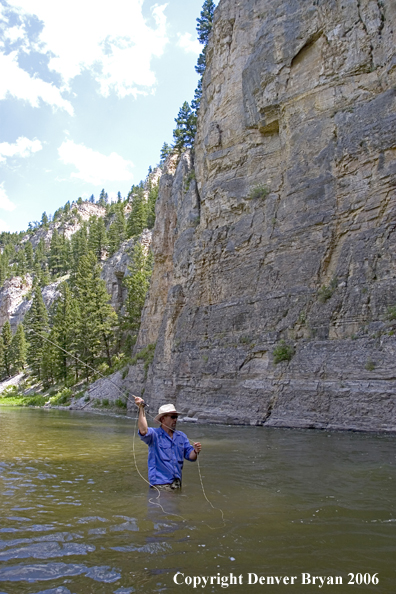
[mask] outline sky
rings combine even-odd
[[[97,200],[102,187],[113,200],[119,190],[125,198],[131,187],[146,177],[149,166],[154,167],[159,161],[162,144],[173,140],[174,119],[184,101],[191,101],[199,79],[194,68],[201,48],[196,38],[196,18],[200,16],[203,0],[171,0],[155,3],[151,0],[113,0],[109,3],[90,0],[69,0],[65,2],[50,0],[0,0],[0,231],[24,231],[30,222],[40,221],[43,213],[52,214],[69,200],[88,199],[93,193]]]

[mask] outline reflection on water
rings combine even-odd
[[[151,503],[157,501],[157,491],[149,490],[134,468],[132,452],[134,421],[73,412],[0,408],[0,594],[130,594],[134,592],[224,592],[218,583],[193,589],[192,585],[177,586],[172,579],[178,570],[186,576],[217,576],[242,575],[245,584],[249,573],[266,576],[300,576],[303,572],[323,576],[343,576],[343,586],[325,586],[326,591],[349,592],[358,591],[393,594],[395,590],[396,516],[395,487],[396,473],[394,436],[238,427],[182,426],[190,438],[202,441],[201,469],[207,494],[214,505],[224,511],[225,525],[219,511],[211,508],[203,496],[196,464],[185,462],[182,492],[161,493],[160,502],[166,513]],[[347,586],[348,573],[379,574],[379,585]],[[147,447],[139,440],[135,440],[138,468],[146,475]],[[272,585],[277,593],[289,591],[291,585]],[[307,592],[319,586],[300,585],[294,591]],[[232,591],[246,591],[242,585]]]

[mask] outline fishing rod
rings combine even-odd
[[[106,376],[94,368],[93,367],[48,338],[31,328],[27,332],[32,332],[41,338],[54,346],[104,379],[108,381],[129,401],[137,406],[135,401],[128,397],[128,393],[124,391],[108,376]],[[141,473],[137,464],[135,452],[135,437],[138,421],[138,417],[137,415],[133,435],[133,456],[136,470],[141,478],[151,487],[155,489],[158,493],[156,499],[160,500],[160,491],[156,486],[151,484]],[[224,514],[222,509],[214,506],[207,496],[204,488],[201,470],[198,455],[197,457],[197,467],[202,491],[205,499],[214,510],[220,511],[222,517],[223,525],[225,525]],[[149,502],[160,507],[164,514],[180,516],[184,521],[188,521],[184,517],[178,514],[174,514],[170,512],[166,512],[159,502],[154,502],[150,497]],[[148,416],[155,420],[155,417],[148,412],[149,407],[145,402],[143,406]],[[83,406],[80,410],[84,409],[90,402]],[[167,425],[163,425],[173,431],[173,429]],[[135,399],[136,397],[130,392],[131,396]],[[217,529],[212,527],[207,524],[210,529]],[[188,438],[190,444],[192,440]]]

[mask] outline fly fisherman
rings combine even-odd
[[[191,446],[187,437],[183,432],[176,430],[177,418],[179,414],[171,403],[160,407],[154,420],[160,423],[160,427],[155,429],[148,426],[144,409],[145,404],[143,399],[135,396],[135,403],[139,408],[138,426],[140,439],[149,446],[148,459],[148,476],[150,485],[163,490],[172,490],[181,488],[183,458],[195,462],[201,449],[201,443],[197,442]]]

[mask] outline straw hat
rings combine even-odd
[[[165,404],[159,408],[158,413],[155,418],[154,420],[158,422],[160,422],[160,418],[165,415],[168,414],[175,414],[179,415],[182,413],[177,412],[173,404]]]

